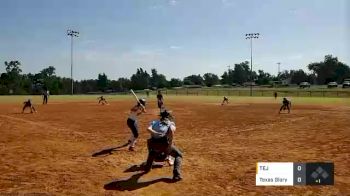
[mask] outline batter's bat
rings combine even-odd
[[[141,106],[145,111],[145,106],[141,103],[140,103],[139,99],[132,89],[130,89],[131,92],[136,100]]]

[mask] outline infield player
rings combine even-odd
[[[228,104],[229,104],[229,101],[227,97],[225,95],[223,98],[222,105],[221,103],[222,107],[225,103]]]
[[[144,99],[139,99],[138,103],[133,107],[130,110],[129,116],[127,120],[127,124],[130,129],[132,134],[129,140],[128,139],[129,151],[134,151],[136,142],[139,135],[138,122],[138,116],[147,111],[145,110],[146,100]]]
[[[102,96],[98,97],[99,102],[97,103],[100,104],[102,103],[102,105],[107,104],[108,104],[107,100]]]
[[[279,111],[280,114],[282,110],[286,110],[287,108],[288,112],[289,113],[290,113],[291,105],[291,101],[289,100],[285,97],[284,96],[282,103],[282,105]]]
[[[160,112],[164,104],[163,100],[163,96],[160,90],[158,90],[157,99],[158,108],[160,109]]]
[[[169,158],[169,155],[175,158],[174,162],[173,171],[173,180],[178,181],[182,179],[181,172],[182,157],[182,153],[179,149],[174,146],[173,142],[173,136],[176,129],[175,123],[173,121],[170,112],[164,109],[160,114],[160,120],[152,121],[150,125],[147,129],[151,135],[151,138],[147,140],[148,150],[148,156],[144,170],[148,172],[151,170],[153,162],[156,160]]]
[[[276,100],[278,95],[277,92],[274,92],[274,97]]]
[[[30,108],[32,114],[34,112],[32,111],[37,112],[34,107],[32,103],[31,99],[29,99],[23,103],[24,105],[22,111],[23,114],[26,108]]]

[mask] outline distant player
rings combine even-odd
[[[222,107],[225,103],[228,104],[229,104],[229,101],[227,97],[225,95],[223,98],[222,105],[221,103]]]
[[[103,105],[108,104],[107,100],[102,96],[98,97],[99,102],[98,103],[98,104],[102,104]]]
[[[277,92],[274,92],[274,97],[276,100],[278,95]]]
[[[48,102],[49,92],[50,91],[47,90],[43,91],[43,96],[42,94],[43,98],[43,104],[47,104]]]
[[[147,140],[148,150],[148,157],[144,168],[147,173],[151,170],[153,162],[158,160],[166,160],[170,156],[175,158],[174,162],[173,175],[173,180],[178,181],[182,179],[181,174],[182,152],[173,145],[173,136],[176,129],[175,123],[173,122],[171,114],[165,109],[160,113],[160,120],[152,121],[150,125],[147,129],[151,135],[151,138]]]
[[[282,105],[279,111],[280,114],[282,110],[286,110],[287,108],[288,112],[289,113],[290,113],[291,105],[291,101],[284,97],[283,100]]]
[[[31,99],[29,99],[23,103],[24,105],[22,111],[23,114],[26,108],[30,108],[32,114],[34,112],[32,111],[37,112],[34,107],[32,103]]]
[[[158,90],[157,99],[158,108],[160,109],[160,112],[164,104],[163,100],[163,96],[160,90]]]
[[[128,118],[127,120],[127,124],[130,129],[132,133],[132,134],[129,140],[128,141],[129,147],[129,151],[134,151],[135,146],[137,138],[138,138],[139,134],[138,126],[138,122],[137,117],[143,113],[147,112],[146,111],[145,109],[146,101],[145,99],[139,99],[139,102],[135,106],[130,109],[130,113]]]

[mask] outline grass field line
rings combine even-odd
[[[317,104],[338,105],[345,105],[350,106],[350,98],[321,97],[295,97],[291,96],[292,103],[301,104],[308,104],[313,105]],[[83,103],[91,102],[92,103],[96,103],[96,99],[97,95],[76,95],[72,96],[64,95],[52,95],[49,99],[49,104],[74,103],[80,102]],[[181,101],[185,102],[202,101],[212,103],[222,103],[222,96],[200,96],[168,95],[164,95],[165,103],[168,103],[174,101]],[[228,96],[231,103],[237,103],[235,104],[244,103],[281,103],[282,97],[278,97],[276,101],[273,97],[261,97],[239,96]],[[22,104],[25,99],[32,98],[34,105],[38,105],[42,103],[41,96],[33,95],[26,95],[22,96],[0,96],[0,104]],[[130,101],[134,101],[134,98],[129,95],[104,95],[108,102]],[[156,97],[152,96],[148,97],[143,94],[136,94],[140,97],[146,98],[148,103],[151,102],[156,101]]]

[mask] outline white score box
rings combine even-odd
[[[256,186],[293,186],[293,179],[294,175],[293,170],[293,162],[258,162],[256,166]]]

